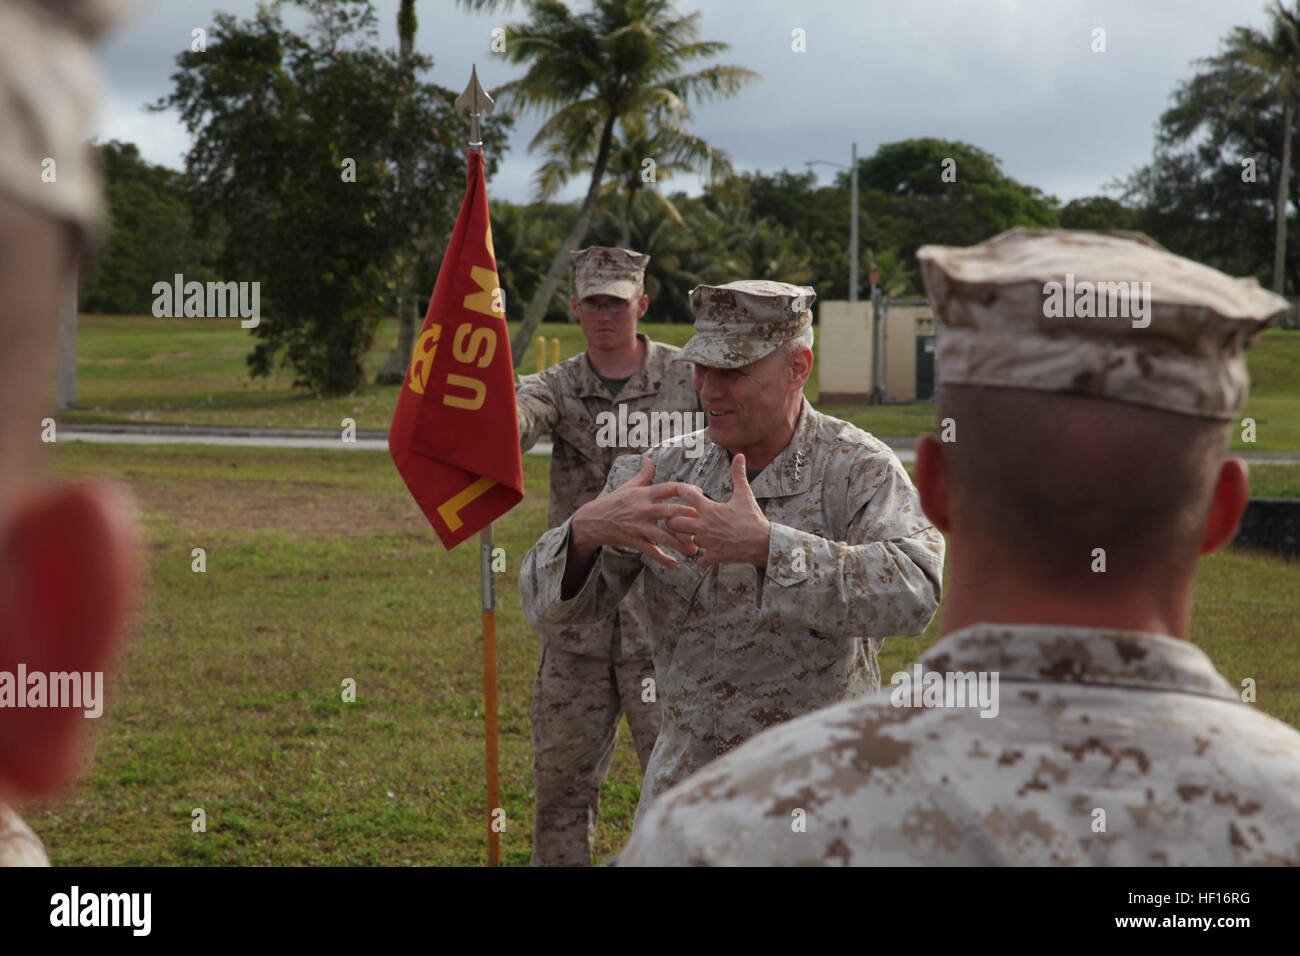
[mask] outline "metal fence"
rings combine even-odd
[[[873,290],[873,316],[872,379],[873,383],[872,404],[904,404],[929,402],[936,399],[938,388],[937,368],[934,364],[936,335],[938,331],[938,323],[932,320],[918,320],[918,324],[928,323],[928,330],[917,335],[917,396],[910,401],[900,402],[887,396],[888,371],[889,313],[892,306],[918,306],[930,308],[931,304],[927,298],[888,298],[878,288]],[[922,394],[922,385],[927,376],[922,374],[920,359],[923,351],[930,362],[927,394]]]

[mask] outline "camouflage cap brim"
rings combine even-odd
[[[726,335],[708,332],[702,332],[694,335],[674,358],[680,361],[687,361],[713,368],[733,369],[742,367],[765,357],[773,352],[781,344],[780,340],[765,341],[746,335]]]
[[[627,300],[639,297],[639,293],[642,287],[640,282],[633,279],[597,278],[585,282],[581,276],[575,281],[575,293],[579,299],[597,295],[608,295]]]

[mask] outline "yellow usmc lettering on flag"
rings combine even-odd
[[[499,333],[493,328],[477,326],[472,322],[462,322],[452,336],[452,354],[457,361],[472,367],[485,368],[490,365],[497,347]],[[409,387],[418,394],[424,394],[434,365],[434,358],[442,327],[436,323],[422,334],[416,344],[410,366]],[[470,274],[481,291],[466,296],[463,301],[464,308],[491,316],[499,315],[498,278],[495,270],[474,266]],[[486,394],[486,385],[472,376],[448,373],[446,380],[449,392],[443,396],[443,404],[474,411],[483,406]],[[450,394],[452,387],[465,390],[469,395]]]
[[[479,477],[466,488],[438,506],[437,511],[452,532],[459,530],[463,523],[459,517],[459,512],[497,483],[488,477]]]
[[[487,368],[492,362],[498,343],[498,332],[496,328],[477,326],[472,322],[461,322],[451,337],[452,356],[455,360],[471,368]],[[474,265],[471,270],[471,277],[481,290],[464,297],[463,308],[493,317],[500,314],[499,297],[499,280],[496,270]],[[446,380],[448,391],[443,396],[443,405],[473,411],[482,407],[486,397],[486,384],[478,378],[468,375],[448,373]],[[427,385],[441,329],[441,325],[434,325],[421,335],[414,352],[409,377],[410,388],[422,395]],[[452,532],[456,531],[463,525],[458,514],[497,483],[493,479],[479,476],[467,487],[438,506],[437,511]],[[485,246],[495,262],[490,230],[485,234]],[[454,388],[466,394],[451,393]]]

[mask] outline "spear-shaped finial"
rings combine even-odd
[[[482,150],[482,141],[479,118],[491,113],[495,103],[481,85],[477,77],[476,66],[473,65],[469,82],[465,90],[456,100],[454,106],[457,113],[468,113],[471,121],[470,148]]]

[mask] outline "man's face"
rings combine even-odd
[[[784,411],[791,385],[789,366],[790,357],[777,350],[763,358],[737,369],[722,369],[694,364],[694,385],[705,411],[710,439],[730,451],[752,447],[774,429],[782,427]]]
[[[643,295],[635,299],[625,299],[610,295],[599,294],[571,300],[571,306],[579,320],[588,345],[600,349],[616,348],[635,340],[636,323],[648,308],[648,297]]]

